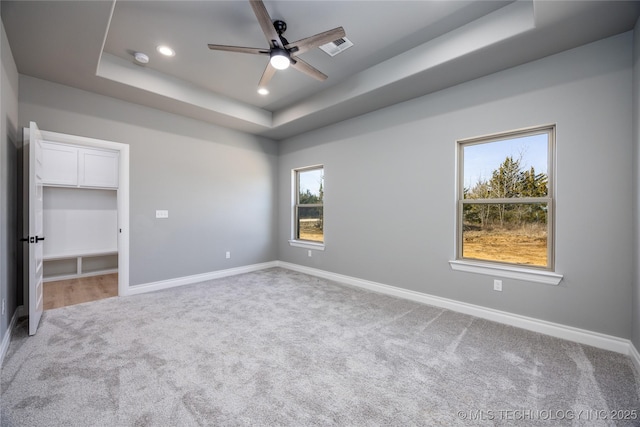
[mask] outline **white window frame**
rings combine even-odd
[[[555,183],[555,146],[556,124],[551,124],[504,132],[477,137],[458,140],[456,144],[456,202],[455,259],[448,262],[453,270],[490,275],[500,277],[531,281],[553,285],[559,284],[563,276],[555,272]],[[528,266],[491,260],[479,260],[462,257],[462,240],[463,236],[462,223],[463,208],[464,204],[490,203],[494,204],[507,203],[541,203],[546,203],[548,208],[547,219],[547,266]],[[538,197],[511,199],[464,199],[464,147],[471,145],[489,143],[544,133],[548,134],[547,164],[548,186],[548,193],[546,197]]]
[[[299,173],[318,169],[324,171],[324,165],[319,164],[298,168],[292,169],[291,175],[292,189],[292,195],[291,199],[292,203],[291,210],[292,215],[291,228],[291,237],[289,241],[290,246],[305,248],[311,250],[315,250],[324,251],[325,247],[326,236],[323,232],[323,242],[318,242],[309,240],[305,240],[296,238],[297,234],[299,197]],[[323,204],[313,205],[304,205],[309,207],[320,206],[323,208],[323,219],[324,217],[324,196],[323,199]],[[323,183],[323,191],[325,190],[324,181]]]

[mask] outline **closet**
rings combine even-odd
[[[118,272],[118,201],[117,196],[119,169],[119,151],[56,142],[42,141],[43,225],[45,240],[43,244],[43,270],[44,282]]]

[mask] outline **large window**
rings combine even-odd
[[[323,166],[313,166],[294,170],[294,177],[295,183],[294,196],[295,200],[294,207],[294,240],[320,243],[324,243],[324,221],[323,210],[324,188],[324,173]]]
[[[459,141],[459,176],[457,224],[457,259],[462,260],[473,260],[553,270],[553,160],[555,126],[546,126],[537,128]]]

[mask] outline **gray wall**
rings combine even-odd
[[[281,260],[500,310],[621,337],[630,338],[633,267],[632,170],[632,33],[626,33],[356,118],[281,142],[280,152],[279,201],[280,208],[278,250]],[[454,256],[455,195],[454,191],[456,139],[557,122],[557,161],[556,270],[565,276],[559,286],[503,279],[503,293],[492,291],[493,277],[452,271],[448,263]],[[307,257],[307,250],[288,246],[291,215],[291,168],[322,163],[325,167],[325,224],[326,250]]]
[[[277,147],[273,141],[64,86],[21,75],[19,90],[19,117],[21,126],[27,126],[29,121],[36,121],[40,129],[113,141],[130,145],[130,285],[137,285],[269,261],[277,259],[275,245],[276,211],[273,201],[276,196]],[[169,210],[169,219],[154,219],[157,208]],[[231,251],[231,259],[225,259],[225,251]]]
[[[634,66],[633,71],[633,140],[635,152],[633,157],[635,162],[634,165],[634,209],[633,214],[635,230],[634,237],[635,237],[634,256],[633,260],[635,269],[635,273],[633,285],[632,312],[632,341],[636,349],[640,349],[640,243],[640,17],[635,25],[634,34],[633,59]]]
[[[627,33],[283,141],[279,146],[272,141],[25,76],[20,76],[19,109],[20,127],[36,120],[42,129],[131,144],[131,285],[141,284],[277,259],[625,338],[633,337],[636,348],[640,343],[640,314],[631,307],[640,300],[639,280],[634,280],[634,209],[634,146],[640,147],[637,109],[632,114],[632,92],[638,93],[638,83],[632,83],[633,34]],[[557,217],[556,269],[565,276],[559,287],[505,279],[503,293],[492,291],[492,277],[452,271],[447,262],[453,258],[455,145],[457,139],[548,123],[557,123]],[[307,258],[307,250],[289,247],[291,169],[317,163],[325,164],[326,225],[326,250]],[[3,46],[3,117],[7,116],[4,104],[15,99],[5,93],[5,50]],[[169,209],[170,220],[154,220],[155,209]],[[230,260],[223,259],[226,250],[233,252]],[[2,212],[5,219],[9,208],[5,202]],[[2,185],[15,186],[3,176]],[[10,292],[3,281],[2,292]],[[4,266],[11,262],[3,255]],[[3,169],[7,158],[2,152]]]
[[[0,342],[4,337],[18,303],[18,232],[18,170],[19,142],[17,125],[18,121],[18,71],[2,24],[0,35],[0,55],[1,59],[0,82],[0,226],[0,301],[6,300],[6,309],[4,315],[0,315]]]

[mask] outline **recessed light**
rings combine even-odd
[[[259,87],[257,91],[260,95],[267,95],[269,94],[269,90],[263,87]]]
[[[171,48],[165,45],[158,45],[156,49],[162,55],[171,57],[175,56],[175,51]]]

